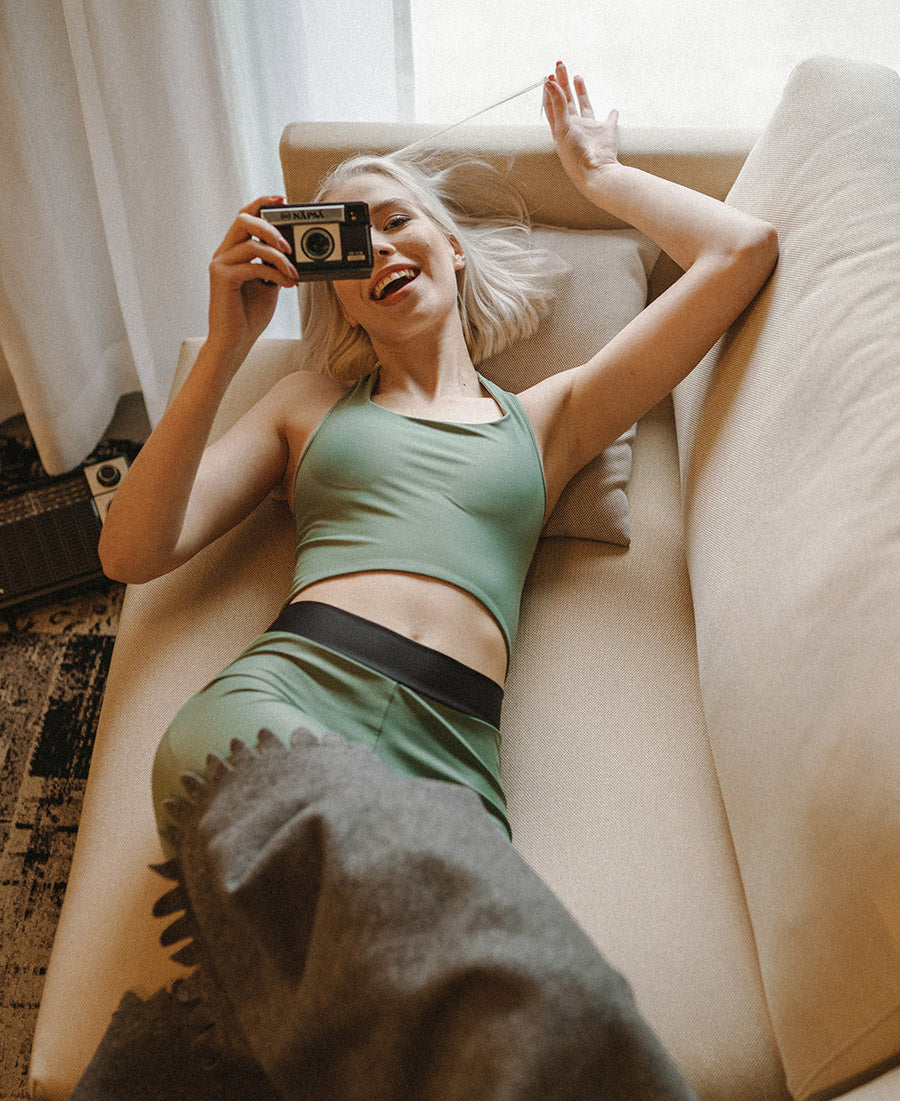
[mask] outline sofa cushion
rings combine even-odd
[[[791,1090],[797,1099],[823,1096],[900,1058],[900,477],[900,349],[900,78],[886,68],[821,58],[795,69],[773,119],[747,161],[727,201],[776,224],[782,252],[774,277],[744,318],[676,393],[687,546],[696,617],[702,692],[709,730],[757,942],[765,989]]]
[[[563,260],[567,272],[560,278],[552,311],[533,337],[517,343],[478,366],[483,373],[505,389],[518,392],[559,371],[584,363],[644,308],[649,275],[659,255],[659,248],[635,230],[566,231],[540,226],[533,232],[538,244]],[[577,537],[628,546],[632,538],[626,489],[631,471],[634,427],[579,472],[569,483],[545,526],[544,535]]]
[[[642,1011],[703,1101],[784,1101],[788,1096],[762,992],[754,944],[705,727],[699,690],[691,597],[681,538],[681,506],[672,404],[666,400],[640,420],[634,448],[634,471],[628,491],[635,537],[628,553],[606,543],[547,538],[539,547],[526,588],[503,713],[501,759],[515,846],[565,903],[605,955],[630,980]]]

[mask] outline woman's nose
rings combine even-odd
[[[389,239],[374,229],[372,232],[372,243],[373,251],[382,256],[390,254],[395,250]]]

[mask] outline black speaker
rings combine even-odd
[[[0,609],[18,604],[104,576],[97,551],[100,530],[111,500],[128,466],[125,456],[116,456],[0,500]]]

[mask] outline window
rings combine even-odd
[[[776,105],[791,70],[800,60],[819,54],[831,54],[900,67],[900,4],[895,0],[645,0],[616,4],[579,0],[452,0],[414,0],[411,6],[416,120],[452,123],[548,74],[558,57],[586,78],[597,113],[618,107],[622,126],[665,126],[762,128]],[[484,116],[483,122],[538,123],[541,95],[538,89]]]

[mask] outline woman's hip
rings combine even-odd
[[[352,740],[365,742],[391,769],[406,775],[460,783],[475,790],[508,834],[500,772],[499,733],[492,724],[421,690],[318,641],[284,630],[270,630],[254,641],[230,666],[186,703],[163,736],[154,765],[154,801],[159,821],[165,819],[163,800],[181,794],[180,776],[187,771],[202,771],[210,752],[227,759],[234,738],[254,746],[260,729],[267,728],[287,745],[295,729],[303,726],[317,736],[331,729]],[[470,709],[489,706],[475,696],[460,701]]]

